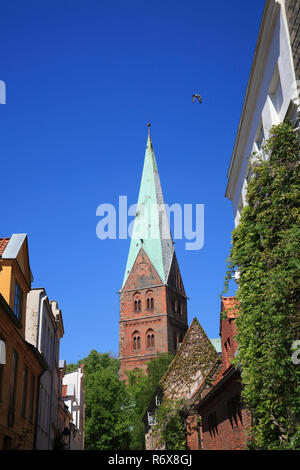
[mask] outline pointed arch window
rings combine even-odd
[[[148,330],[146,337],[146,340],[147,348],[153,348],[155,345],[155,338],[154,331],[152,330]]]
[[[146,294],[146,302],[147,310],[153,310],[154,308],[154,302],[153,293],[152,291],[148,291]]]
[[[133,350],[135,350],[135,351],[140,349],[141,347],[141,342],[140,335],[138,331],[136,331],[135,333],[134,331],[132,345],[133,346]]]
[[[149,310],[153,310],[154,308],[154,301],[153,297],[148,297],[147,300],[147,309]]]
[[[137,292],[134,296],[134,312],[140,312],[141,310],[141,303],[140,294],[138,293]]]

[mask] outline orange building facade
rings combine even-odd
[[[25,234],[13,234],[11,238],[0,239],[0,449],[7,450],[16,449],[25,450],[34,449],[39,379],[42,373],[46,370],[47,366],[42,356],[35,347],[28,343],[25,339],[26,296],[30,289],[32,277],[29,264],[27,237]]]

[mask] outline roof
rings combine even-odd
[[[10,240],[10,238],[0,238],[0,255],[1,257],[3,253]]]
[[[174,252],[174,246],[172,238],[161,186],[155,156],[149,131],[148,136],[142,175],[138,200],[137,210],[132,231],[132,235],[122,288],[125,284],[139,252],[142,246],[163,283],[167,283]]]
[[[232,296],[228,297],[222,297],[221,310],[221,312],[226,312],[228,318],[235,318],[238,316],[239,312],[239,305],[238,301],[235,296]]]
[[[195,389],[197,388],[213,365],[218,361],[218,354],[211,341],[196,318],[194,318],[184,338],[181,346],[170,365],[168,369],[160,381],[159,384],[166,395],[170,396],[175,394],[177,397],[184,396],[188,398],[193,395]]]
[[[210,338],[210,341],[216,350],[219,355],[222,351],[221,342],[221,338]]]

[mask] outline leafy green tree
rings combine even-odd
[[[84,364],[85,404],[85,449],[90,450],[118,450],[128,448],[130,436],[129,406],[130,406],[129,396],[124,382],[120,381],[118,373],[119,373],[120,364],[118,360],[112,357],[107,353],[102,354],[93,349],[87,358],[78,362]]]
[[[126,373],[127,377],[127,388],[130,395],[132,404],[131,409],[131,434],[130,449],[135,450],[141,450],[145,448],[145,431],[143,417],[150,402],[154,394],[159,381],[168,368],[174,356],[172,354],[162,353],[158,357],[147,362],[147,374],[141,369],[135,369]]]
[[[236,296],[240,304],[240,315],[237,322],[239,350],[237,360],[241,366],[244,389],[243,397],[253,417],[252,439],[250,445],[257,449],[300,449],[300,366],[293,364],[291,347],[294,341],[300,339],[299,297],[300,289],[299,277],[300,267],[300,212],[299,143],[291,125],[285,122],[271,129],[270,137],[263,150],[268,157],[265,161],[256,155],[251,164],[252,176],[247,187],[247,204],[242,212],[239,224],[233,232],[228,272],[226,278],[226,288],[234,272],[238,270],[240,274]]]
[[[157,408],[155,416],[156,423],[153,429],[154,434],[158,439],[158,443],[161,445],[165,445],[166,450],[185,450],[187,447],[184,414],[184,407],[185,401],[184,399],[178,400],[165,399],[159,408]]]

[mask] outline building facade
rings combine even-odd
[[[299,127],[300,105],[299,95],[300,63],[300,36],[299,32],[300,16],[300,3],[296,0],[266,0],[252,65],[239,124],[227,176],[228,180],[226,191],[226,196],[232,203],[234,215],[235,227],[238,224],[241,212],[246,203],[247,182],[251,176],[249,169],[249,157],[255,151],[264,158],[263,145],[268,138],[271,127],[287,119],[297,128]]]
[[[194,394],[195,391],[203,381],[213,365],[217,362],[219,355],[219,342],[215,339],[209,339],[196,318],[194,318],[186,334],[182,343],[168,369],[160,381],[154,396],[149,404],[143,419],[145,426],[145,446],[146,450],[159,449],[158,439],[153,432],[153,426],[155,422],[155,414],[156,410],[164,400],[169,400],[176,401],[182,399],[188,402]]]
[[[29,263],[28,244],[26,234],[14,234],[9,238],[0,238],[0,245],[0,449],[9,450],[31,450],[35,448],[38,394],[41,379],[48,366],[38,349],[26,341],[26,298],[31,288],[32,276]]]
[[[25,336],[27,341],[37,348],[44,357],[48,366],[46,371],[41,378],[39,388],[39,408],[36,431],[36,449],[41,450],[49,450],[53,448],[54,443],[58,430],[58,402],[60,393],[58,388],[59,380],[59,349],[60,341],[64,333],[62,317],[61,311],[58,309],[57,302],[50,302],[48,297],[44,288],[35,288],[30,291],[27,296],[26,315],[26,325]]]
[[[191,397],[188,403],[189,412],[187,418],[187,445],[190,450],[241,450],[246,449],[251,423],[251,415],[244,405],[241,397],[242,391],[241,371],[232,364],[238,347],[236,339],[236,328],[235,321],[238,315],[238,307],[234,297],[223,297],[221,302],[220,331],[222,354],[214,364],[209,372]]]
[[[176,353],[178,346],[183,340],[188,327],[187,312],[187,299],[175,252],[161,186],[149,129],[146,151],[137,207],[133,228],[129,252],[123,281],[120,293],[119,352],[119,358],[121,362],[121,377],[124,378],[124,371],[136,368],[146,368],[145,364],[149,359],[154,358],[160,353],[167,352]]]
[[[84,450],[84,436],[85,414],[84,391],[84,365],[82,365],[75,371],[64,375],[62,381],[62,398],[71,415],[69,442],[69,450]]]

